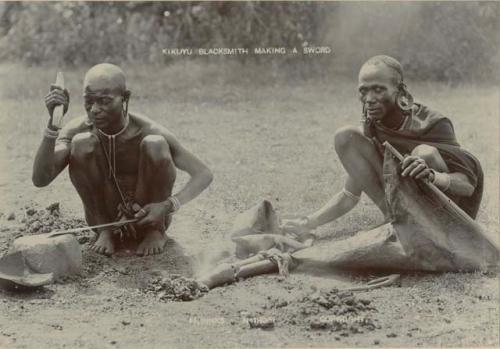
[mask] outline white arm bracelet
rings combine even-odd
[[[181,204],[178,198],[174,196],[170,196],[167,200],[171,203],[173,208],[173,212],[177,212],[180,209],[181,205]]]
[[[360,200],[360,196],[357,196],[352,193],[345,188],[343,188],[342,192],[344,196],[348,197],[349,198],[356,202]]]
[[[450,174],[438,172],[433,170],[434,176],[433,184],[444,192],[444,191],[448,190],[451,183],[451,179],[449,175]]]

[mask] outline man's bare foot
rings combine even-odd
[[[145,236],[143,240],[140,244],[137,249],[137,255],[144,256],[159,254],[163,252],[165,244],[167,240],[166,234],[158,230],[152,230],[145,233]]]
[[[95,242],[91,247],[91,248],[94,252],[106,255],[110,255],[114,253],[115,252],[113,240],[113,235],[111,231],[106,230],[100,232],[98,238]]]

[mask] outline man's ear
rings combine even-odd
[[[396,102],[399,108],[402,112],[408,112],[412,107],[414,102],[413,97],[404,83],[400,83],[399,90],[396,96]]]
[[[123,92],[124,101],[128,102],[130,98],[131,94],[131,91],[129,90],[127,90]]]

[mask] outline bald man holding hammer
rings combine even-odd
[[[56,106],[63,105],[67,111],[69,103],[69,92],[53,85],[45,100],[50,117],[34,161],[32,178],[35,186],[46,187],[68,165],[71,180],[83,203],[87,223],[92,226],[120,220],[136,219],[137,223],[129,223],[118,228],[97,228],[98,237],[92,247],[95,252],[110,255],[115,252],[119,237],[137,242],[136,254],[144,256],[162,253],[166,240],[166,231],[173,215],[179,208],[199,195],[212,181],[212,173],[205,164],[183,146],[169,130],[145,116],[129,112],[128,107],[131,94],[126,85],[125,73],[118,67],[111,64],[99,64],[88,70],[84,80],[84,103],[86,115],[73,119],[61,129],[53,124],[53,113]],[[187,172],[191,178],[179,192],[172,194],[177,169]]]

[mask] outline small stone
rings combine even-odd
[[[122,320],[121,323],[125,326],[130,325],[130,322],[128,321]]]
[[[275,305],[277,306],[274,307],[279,308],[284,307],[288,305],[288,302],[285,300],[282,301]]]
[[[10,220],[14,220],[16,219],[15,212],[14,214],[13,212],[9,214],[7,218],[7,220],[12,221]]]
[[[48,213],[54,214],[55,212],[59,213],[60,209],[60,205],[59,202],[55,202],[46,207],[46,210],[50,212]]]
[[[393,338],[397,337],[397,334],[393,332],[390,333],[386,335],[388,338]]]
[[[443,318],[444,322],[449,323],[451,323],[451,320],[448,318],[444,318],[444,320]]]
[[[376,339],[376,341],[375,339],[373,343],[375,344],[373,345],[379,345],[380,344],[380,340]]]
[[[365,299],[361,299],[359,300],[364,306],[365,304],[365,306],[370,304],[372,302],[369,300]]]
[[[82,245],[90,241],[90,238],[87,236],[78,236],[77,239],[79,243],[80,244]]]

